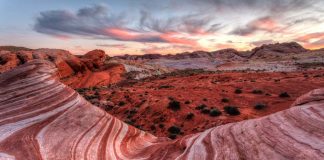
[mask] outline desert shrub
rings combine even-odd
[[[258,89],[254,90],[251,92],[254,94],[263,94],[263,91],[261,90],[256,90]]]
[[[225,106],[224,108],[225,112],[229,114],[230,115],[240,115],[240,112],[236,106]]]
[[[151,125],[150,128],[152,130],[156,130],[156,127],[153,125]]]
[[[242,92],[242,90],[238,88],[239,89],[235,89],[234,93],[239,94],[243,93]]]
[[[176,139],[177,135],[175,134],[169,134],[168,138],[169,137],[171,139]]]
[[[207,107],[205,104],[202,104],[196,107],[194,108],[197,110],[201,110]]]
[[[137,112],[137,110],[135,109],[133,109],[128,112],[131,114],[136,114]]]
[[[165,125],[162,123],[160,125],[159,123],[159,128],[164,128]]]
[[[87,100],[91,100],[96,99],[99,97],[96,95],[85,95],[85,99]]]
[[[209,114],[210,112],[210,110],[206,108],[205,108],[201,110],[201,113],[205,114]]]
[[[190,104],[190,101],[188,100],[184,102],[186,103],[184,104]]]
[[[217,109],[211,109],[209,115],[213,117],[220,116],[221,115],[221,111],[220,111]]]
[[[186,120],[190,120],[193,119],[194,115],[193,113],[188,113],[186,116]]]
[[[291,96],[286,92],[283,92],[279,94],[279,97],[282,98],[287,98]]]
[[[175,100],[171,100],[168,105],[168,108],[174,111],[176,111],[180,110],[180,102],[179,102]]]
[[[118,103],[118,106],[124,106],[126,103],[127,102],[121,101]]]
[[[176,126],[172,126],[168,128],[168,132],[171,134],[179,134],[181,131],[182,130],[178,127]]]
[[[206,98],[204,98],[203,101],[208,101],[208,99]]]
[[[79,88],[75,90],[78,91],[76,92],[82,93],[86,91],[86,89],[84,88]]]
[[[130,120],[127,120],[124,122],[130,125],[134,125],[134,122]]]
[[[221,102],[226,103],[230,102],[229,101],[229,99],[227,98],[223,98],[222,97]]]
[[[3,65],[7,63],[7,60],[4,59],[0,57],[0,65]]]
[[[173,88],[173,86],[169,85],[162,85],[157,88],[162,89]]]
[[[266,104],[259,103],[255,105],[254,108],[254,109],[259,110],[261,110],[268,106],[264,105]]]

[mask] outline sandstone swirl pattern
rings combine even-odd
[[[324,159],[324,89],[315,90],[298,99],[292,108],[266,117],[229,124],[213,128],[201,133],[192,135],[173,141],[166,138],[158,138],[126,124],[87,102],[73,90],[58,81],[55,76],[56,70],[54,66],[44,61],[33,61],[8,72],[0,75],[0,159],[29,159],[33,160],[40,159],[74,159],[78,160],[87,159],[209,159]]]

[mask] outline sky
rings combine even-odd
[[[264,44],[295,41],[307,48],[311,49],[324,48],[324,0],[318,0],[0,0],[0,45],[7,45],[22,46],[32,48],[56,48],[68,50],[75,54],[83,54],[94,49],[100,49],[104,50],[110,55],[161,53],[159,54],[170,54],[200,50],[211,51],[227,48],[234,48],[238,50],[248,50]]]

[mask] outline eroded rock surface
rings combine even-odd
[[[122,74],[126,71],[122,64],[105,64],[105,61],[108,57],[103,50],[94,50],[89,52],[83,56],[78,57],[65,50],[53,49],[46,49],[26,50],[8,51],[0,49],[0,73],[7,71],[35,59],[46,60],[51,62],[55,64],[58,69],[58,76],[62,81],[64,83],[74,88],[80,88],[91,87],[99,85],[107,85],[113,83],[119,82],[122,78]]]
[[[158,138],[128,125],[108,114],[97,107],[93,106],[85,100],[72,89],[61,83],[57,80],[55,67],[48,62],[37,60],[20,66],[6,73],[0,75],[0,159],[57,159],[144,159],[190,159],[324,159],[324,89],[315,90],[298,99],[292,108],[261,118],[233,123],[209,129],[201,133],[186,136],[173,141],[166,138]]]

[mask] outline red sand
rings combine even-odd
[[[99,92],[101,101],[113,101],[116,107],[106,109],[110,113],[122,120],[130,122],[135,126],[158,136],[169,136],[168,129],[170,126],[175,125],[181,128],[182,135],[186,135],[199,132],[218,125],[260,117],[288,108],[296,98],[316,88],[324,87],[324,70],[318,70],[316,71],[307,71],[295,73],[231,73],[209,74],[202,74],[184,77],[168,77],[164,79],[148,80],[143,82],[139,82],[132,86],[118,87],[111,89],[101,88]],[[207,105],[209,109],[213,107],[222,111],[222,115],[217,117],[212,117],[207,114],[204,114],[194,108],[202,104]],[[241,113],[239,116],[231,116],[225,113],[223,109],[225,105],[233,105],[238,107]],[[168,97],[172,97],[181,103],[181,109],[178,111],[173,111],[167,108],[170,101]],[[262,103],[267,105],[266,109],[258,110],[253,107],[258,103]],[[286,91],[290,96],[290,98],[280,98],[279,94]],[[187,113],[193,113],[195,117],[191,120],[186,120]],[[250,93],[254,90],[261,90],[264,94],[256,94]],[[233,93],[238,87],[242,90],[241,94]],[[229,103],[221,102],[221,98],[229,98]],[[125,105],[117,106],[121,102],[125,102]],[[161,88],[161,86],[170,86],[170,88]],[[190,104],[185,104],[185,101],[190,101]],[[92,90],[86,94],[93,94]]]

